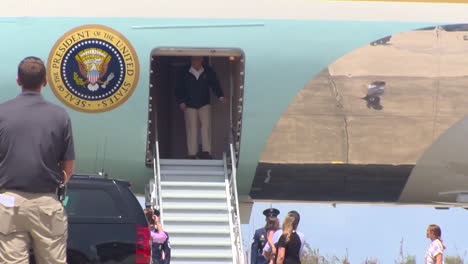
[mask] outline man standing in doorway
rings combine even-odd
[[[215,72],[209,67],[203,64],[203,57],[191,57],[191,64],[189,68],[184,70],[180,84],[177,88],[175,93],[177,102],[180,109],[184,112],[185,118],[188,153],[188,158],[193,159],[197,158],[204,159],[211,159],[211,122],[210,87],[214,94],[218,97],[221,102],[225,103],[226,101]],[[200,120],[201,125],[202,143],[202,151],[198,153],[198,120]]]
[[[66,254],[68,230],[67,215],[57,195],[60,184],[66,184],[73,172],[75,158],[71,122],[67,113],[63,108],[47,102],[41,95],[41,89],[47,85],[45,64],[37,57],[27,57],[19,63],[17,81],[18,85],[22,87],[22,93],[15,98],[0,105],[0,242],[0,263],[29,263],[29,247],[33,247],[36,263],[43,264],[67,264]]]

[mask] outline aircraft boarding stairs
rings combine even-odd
[[[150,187],[151,197],[155,208],[159,208],[161,215],[161,222],[165,231],[169,233],[171,249],[171,264],[199,264],[203,263],[232,264],[244,263],[241,235],[235,173],[236,169],[225,154],[223,160],[209,160],[155,159],[154,168],[155,174],[154,185]]]

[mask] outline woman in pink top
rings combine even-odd
[[[159,217],[157,215],[153,215],[153,219],[154,221],[152,227],[150,226],[151,233],[152,243],[163,243],[166,241],[167,237],[166,233],[164,231],[162,226],[159,221]]]
[[[149,225],[150,234],[151,234],[152,243],[163,243],[167,238],[167,236],[162,227],[159,221],[159,218],[157,214],[155,214],[153,210],[149,209],[145,209],[144,211]]]
[[[267,254],[266,258],[269,259],[269,264],[274,264],[277,252],[273,238],[274,233],[279,229],[280,229],[280,224],[279,219],[275,216],[269,216],[271,217],[267,217],[265,229],[267,232],[267,241],[271,249],[271,253],[269,257]]]
[[[168,234],[164,231],[162,226],[159,221],[159,211],[157,210],[145,209],[145,214],[147,218],[149,225],[149,229],[151,238],[152,256],[152,264],[160,264],[164,263],[164,262],[167,257],[163,249],[164,244],[168,238]]]
[[[442,264],[444,263],[443,256],[443,252],[445,248],[444,244],[442,242],[441,234],[441,230],[439,226],[433,224],[428,226],[426,233],[427,239],[428,237],[431,241],[429,247],[426,252],[425,257],[425,263],[428,264]]]

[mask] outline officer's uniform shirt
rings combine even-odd
[[[264,228],[260,228],[255,231],[255,234],[253,238],[253,241],[251,249],[251,264],[267,264],[268,260],[263,256],[263,249],[268,242],[267,232]]]

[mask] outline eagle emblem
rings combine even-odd
[[[74,79],[77,85],[83,86],[93,92],[98,90],[100,88],[105,88],[108,84],[114,77],[114,73],[110,73],[104,81],[101,79],[107,74],[109,63],[113,57],[105,51],[101,49],[97,48],[89,48],[81,51],[75,56],[75,60],[77,61],[80,74],[84,79],[79,77],[78,73],[74,72]]]

